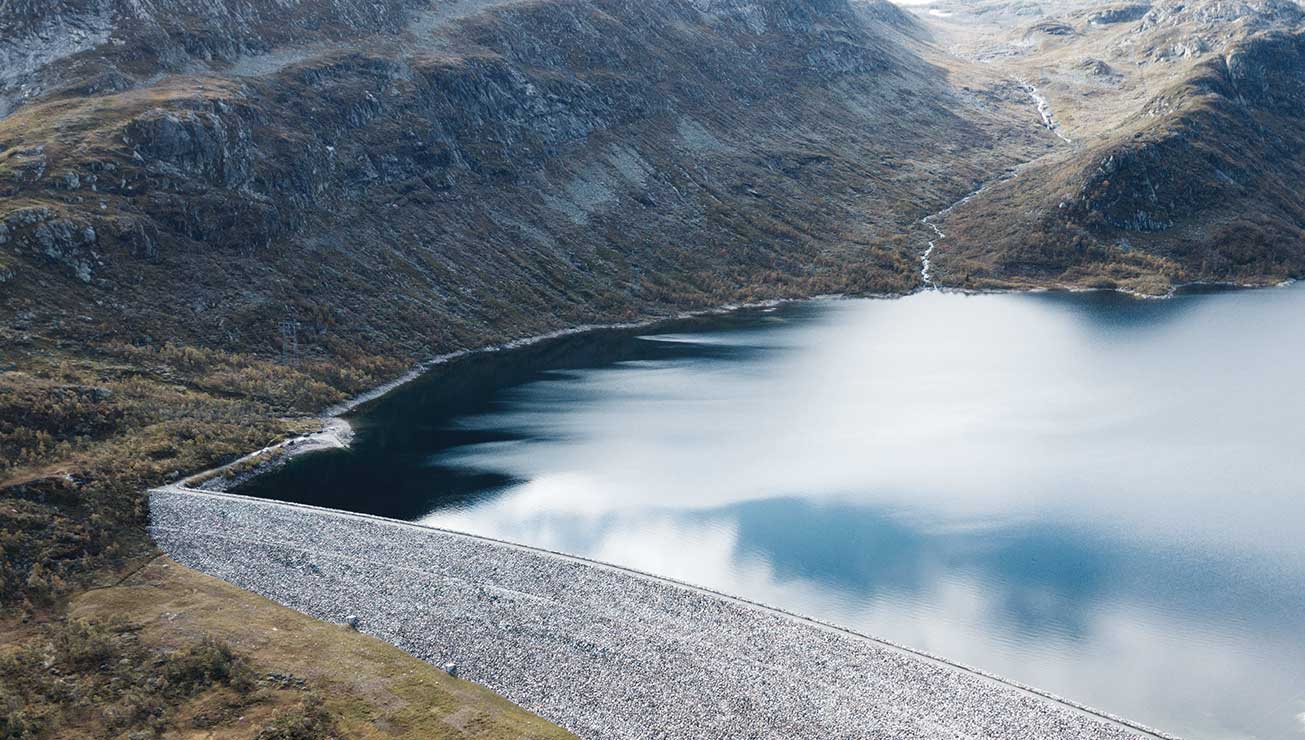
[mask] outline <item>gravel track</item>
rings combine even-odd
[[[524,707],[587,738],[821,737],[826,738],[1127,738],[1163,736],[999,680],[860,635],[755,604],[624,569],[506,543],[390,520],[235,496],[169,488],[151,493],[151,532],[162,549],[178,561],[313,616],[338,623],[357,614],[360,629],[433,663],[457,662],[460,676],[485,685]]]

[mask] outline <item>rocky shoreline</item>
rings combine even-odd
[[[342,416],[363,405],[375,400],[418,378],[436,366],[471,355],[518,349],[541,342],[593,331],[645,328],[671,321],[721,314],[739,310],[774,307],[785,303],[836,299],[843,296],[833,294],[793,299],[780,299],[727,305],[628,322],[601,324],[586,324],[483,346],[445,353],[419,363],[399,376],[324,410],[319,417],[321,427],[316,431],[292,437],[259,449],[220,466],[189,475],[175,482],[175,486],[213,492],[227,492],[256,477],[281,467],[300,455],[325,449],[343,449],[349,447],[353,437],[352,427]],[[899,295],[869,296],[884,298],[903,297]]]
[[[183,563],[321,619],[342,622],[356,615],[358,628],[435,664],[456,663],[459,675],[491,688],[513,701],[585,737],[872,737],[1099,738],[1166,737],[1162,734],[987,675],[841,629],[720,594],[612,566],[502,542],[380,518],[172,487],[151,493],[151,533],[164,551]]]

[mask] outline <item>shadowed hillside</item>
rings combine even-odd
[[[242,17],[227,34],[215,35],[228,18],[189,18],[185,30],[156,17],[135,36],[114,27],[109,55],[77,54],[31,76],[63,83],[0,120],[0,184],[7,311],[79,338],[105,337],[138,345],[165,337],[210,348],[265,354],[279,351],[281,321],[297,321],[300,352],[322,358],[359,354],[418,357],[438,349],[569,324],[748,299],[839,291],[902,291],[916,286],[914,247],[901,237],[903,227],[992,169],[1011,163],[1038,134],[1018,131],[1019,98],[953,90],[944,71],[919,56],[914,22],[885,4],[857,11],[842,2],[692,3],[564,2],[511,4],[446,20],[394,6],[359,19],[354,40],[341,40],[328,19],[350,15],[349,5],[335,6],[305,45],[253,54],[250,48],[273,47],[281,37]],[[73,74],[117,80],[91,94],[66,94]],[[149,50],[157,61],[133,52],[129,71],[117,44]],[[251,17],[275,28],[300,16],[275,4],[288,18]]]

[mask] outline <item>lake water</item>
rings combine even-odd
[[[1305,726],[1305,288],[1207,292],[1146,302],[1111,293],[965,296],[932,292],[895,300],[819,301],[677,322],[639,331],[601,331],[455,361],[367,407],[352,418],[358,433],[353,450],[310,455],[240,489],[244,493],[409,519],[614,562],[762,601],[970,664],[1184,736],[1199,738],[1302,738]]]

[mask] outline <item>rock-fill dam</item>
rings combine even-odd
[[[901,738],[1129,738],[1166,736],[1044,693],[836,627],[707,590],[580,558],[392,520],[231,495],[172,488],[151,493],[151,532],[162,549],[177,561],[324,620],[355,623],[357,628],[438,665],[455,663],[459,676],[486,685],[516,703],[587,738],[818,737]]]

